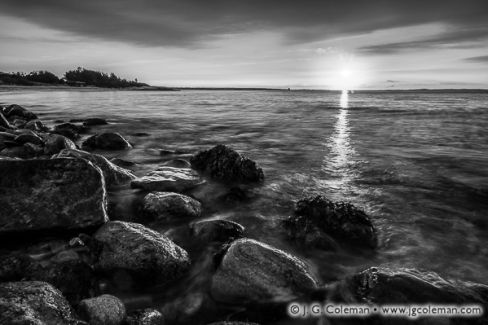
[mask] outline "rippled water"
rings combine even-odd
[[[348,108],[340,109],[340,94],[305,91],[191,91],[169,92],[81,91],[18,91],[0,92],[0,102],[21,104],[40,114],[43,120],[52,123],[56,120],[86,117],[104,117],[114,123],[96,130],[118,130],[134,144],[134,150],[109,154],[137,162],[136,173],[142,175],[167,159],[159,155],[159,148],[184,149],[190,152],[220,143],[227,144],[258,161],[265,171],[266,181],[262,188],[255,190],[253,201],[237,206],[207,206],[205,217],[220,217],[238,221],[247,227],[248,235],[296,254],[309,262],[324,282],[371,265],[392,265],[433,270],[444,276],[488,283],[488,94],[463,93],[349,93]],[[293,201],[305,195],[322,193],[333,199],[349,201],[363,208],[372,216],[380,237],[380,245],[376,255],[342,251],[333,253],[293,248],[284,241],[276,221],[292,213]],[[118,194],[122,203],[132,195],[129,190]],[[159,225],[161,231],[169,231],[175,225]],[[147,132],[149,137],[132,136],[139,132]]]

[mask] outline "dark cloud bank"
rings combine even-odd
[[[297,1],[283,0],[249,0],[245,1],[223,0],[175,0],[171,1],[145,0],[89,0],[77,1],[55,0],[0,0],[0,12],[5,15],[15,16],[40,25],[85,36],[135,43],[150,46],[203,46],[209,39],[225,34],[263,30],[272,30],[283,31],[289,42],[306,42],[323,39],[333,35],[356,33],[365,33],[379,29],[404,26],[432,22],[442,22],[450,25],[454,31],[461,30],[463,40],[488,34],[488,0],[429,0],[343,0],[339,1],[325,0],[318,1],[306,0]],[[379,49],[371,48],[364,51],[391,51],[404,45],[392,44],[389,48]],[[435,39],[426,42],[439,42]]]

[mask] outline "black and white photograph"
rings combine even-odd
[[[488,325],[488,0],[301,0],[0,0],[0,325],[238,325]]]

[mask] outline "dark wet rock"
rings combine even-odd
[[[78,313],[82,319],[87,321],[91,325],[118,325],[122,323],[126,315],[126,310],[122,301],[114,296],[105,294],[100,296],[82,300],[78,306]]]
[[[66,137],[58,134],[48,134],[44,136],[44,144],[45,142],[44,153],[47,155],[52,155],[56,154],[65,149],[76,149],[76,146],[74,142]]]
[[[164,317],[162,313],[155,309],[147,308],[147,309],[132,311],[127,317],[124,324],[127,325],[164,325]]]
[[[108,123],[105,119],[101,118],[88,118],[82,121],[85,126],[94,126],[103,125],[107,125]]]
[[[143,200],[143,210],[146,215],[159,220],[183,218],[191,218],[195,219],[200,217],[202,210],[200,202],[188,196],[172,192],[153,192],[146,195]]]
[[[30,133],[24,133],[19,135],[15,137],[14,141],[22,145],[26,143],[31,143],[37,145],[43,145],[43,141],[41,137],[32,132]]]
[[[190,261],[187,252],[178,246],[165,236],[140,224],[120,221],[110,221],[103,226],[95,233],[94,238],[103,246],[98,261],[97,266],[101,271],[110,272],[114,270],[124,270],[132,274],[150,279],[153,284],[157,281],[160,282],[169,282],[183,275],[189,269]]]
[[[194,169],[218,181],[229,183],[256,183],[264,181],[264,174],[262,169],[253,161],[246,157],[241,155],[234,150],[224,145],[218,145],[209,150],[201,151],[195,155],[190,160],[191,164]]]
[[[162,165],[176,168],[190,168],[191,166],[190,162],[186,160],[182,159],[174,159],[167,161]]]
[[[191,169],[187,168],[176,168],[163,166],[165,167],[160,167],[144,176],[136,179],[131,182],[131,187],[142,189],[148,191],[161,191],[182,192],[193,188],[203,182],[198,174],[198,173]]]
[[[54,133],[60,134],[69,138],[72,140],[76,140],[80,137],[79,134],[85,132],[87,128],[83,126],[78,125],[71,123],[63,123],[55,126],[53,130]]]
[[[12,127],[9,122],[1,112],[0,113],[0,127],[6,128],[7,129],[11,129]]]
[[[134,162],[123,159],[117,158],[111,158],[110,161],[111,162],[116,165],[120,167],[127,168],[135,166],[137,164]]]
[[[102,224],[107,221],[106,210],[106,195],[104,181],[101,171],[92,164],[83,159],[65,159],[37,160],[0,160],[0,167],[0,228],[0,233],[44,230],[55,229],[78,229]]]
[[[19,118],[29,121],[38,119],[39,118],[35,114],[30,111],[19,105],[14,104],[8,106],[4,108],[3,113],[4,116],[10,119]]]
[[[190,224],[190,228],[193,236],[204,242],[225,242],[237,239],[243,237],[243,235],[245,228],[241,225],[235,222],[226,220],[206,220],[200,221]]]
[[[124,150],[132,148],[129,142],[125,139],[118,133],[100,133],[102,134],[97,134],[90,137],[83,142],[82,147],[85,150],[93,149],[114,150]]]
[[[335,242],[343,242],[358,245],[361,247],[374,248],[377,246],[377,238],[376,231],[370,219],[367,214],[350,203],[338,202],[333,202],[322,196],[316,196],[303,199],[297,202],[294,216],[289,217],[283,224],[290,238],[307,245],[314,246],[319,248],[332,249],[337,246]]]
[[[48,129],[43,123],[42,121],[38,120],[31,120],[24,124],[19,124],[18,127],[23,127],[23,128],[35,131],[47,131]]]
[[[132,172],[126,169],[120,167],[112,163],[102,155],[95,154],[80,150],[74,149],[64,149],[56,156],[59,158],[67,157],[80,158],[88,160],[101,169],[104,175],[107,186],[115,186],[127,183],[136,177]]]
[[[0,283],[0,324],[79,324],[83,324],[75,315],[66,299],[62,296],[61,292],[51,285],[45,282],[35,281],[23,281],[21,282],[10,282]]]
[[[5,148],[0,151],[0,155],[7,157],[14,158],[28,159],[36,157],[38,154],[36,149],[26,144],[27,145],[11,147],[9,146]],[[8,144],[5,141],[4,144]]]
[[[233,242],[225,254],[212,279],[211,290],[212,297],[218,301],[230,303],[240,303],[255,302],[259,303],[272,302],[288,302],[314,290],[317,286],[317,281],[309,271],[305,263],[299,259],[289,254],[265,244],[251,239],[244,238]]]
[[[488,286],[470,282],[448,280],[444,279],[434,272],[424,272],[413,269],[380,267],[372,267],[348,277],[338,283],[331,292],[331,298],[338,301],[381,304],[423,304],[427,303],[458,304],[482,304],[486,305],[488,301]]]

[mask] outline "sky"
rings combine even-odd
[[[47,70],[62,76],[65,71],[78,67],[114,73],[125,78],[138,80],[154,85],[192,87],[278,87],[331,89],[481,88],[488,88],[488,0],[240,0],[42,0],[0,0],[0,72]]]

